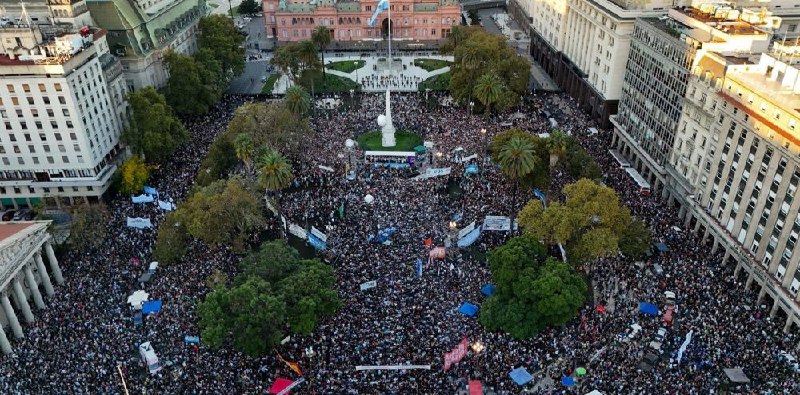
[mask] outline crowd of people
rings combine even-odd
[[[383,75],[381,76],[372,74],[361,78],[360,83],[363,90],[384,90],[388,87],[394,90],[411,91],[417,91],[417,85],[423,81],[423,78],[415,75],[407,75],[400,71],[400,72],[390,76]]]
[[[334,267],[343,309],[324,319],[310,336],[294,336],[278,348],[283,357],[300,365],[305,380],[292,393],[315,394],[451,394],[463,389],[467,380],[478,380],[497,394],[579,392],[560,384],[560,378],[583,366],[588,372],[577,380],[582,394],[596,389],[606,394],[713,393],[726,381],[721,369],[742,366],[752,383],[731,386],[735,393],[799,393],[800,381],[775,355],[781,350],[793,351],[798,339],[793,333],[783,334],[782,323],[772,322],[727,266],[688,230],[676,230],[677,211],[652,196],[643,196],[607,153],[611,133],[585,134],[591,124],[564,95],[525,96],[520,114],[494,117],[470,116],[465,108],[429,105],[423,93],[392,95],[393,123],[398,130],[412,131],[434,144],[420,161],[433,168],[451,168],[450,175],[418,180],[414,168],[389,168],[363,162],[361,151],[347,152],[345,140],[377,128],[376,117],[384,111],[382,94],[364,94],[351,105],[319,112],[311,119],[313,134],[304,144],[301,158],[292,158],[295,180],[281,200],[282,213],[293,223],[325,230],[329,248],[321,254]],[[125,216],[150,218],[157,226],[166,214],[154,204],[135,205],[125,196],[111,202],[112,221],[106,225],[109,235],[101,249],[64,255],[61,262],[66,280],[33,324],[25,327],[25,339],[12,342],[14,354],[0,358],[0,392],[28,394],[122,394],[122,376],[132,393],[189,394],[266,393],[276,377],[296,379],[297,375],[272,354],[254,359],[227,347],[217,350],[184,342],[185,336],[200,336],[194,308],[209,290],[206,279],[217,270],[234,277],[240,256],[225,248],[214,249],[194,240],[181,263],[159,269],[143,289],[164,303],[161,312],[146,317],[141,327],[134,322],[126,297],[142,287],[138,277],[147,269],[156,232],[125,227]],[[604,182],[618,191],[623,202],[650,226],[656,239],[671,248],[670,255],[652,255],[642,269],[621,258],[603,259],[588,266],[595,297],[564,327],[547,329],[530,340],[517,340],[506,334],[488,332],[473,318],[456,311],[463,301],[481,305],[481,287],[492,281],[484,253],[512,238],[513,232],[487,231],[468,249],[449,248],[446,259],[427,260],[429,248],[446,245],[453,237],[447,224],[455,218],[460,229],[489,215],[512,216],[534,195],[514,194],[514,187],[488,159],[487,148],[492,137],[512,125],[535,134],[549,131],[547,120],[537,115],[537,107],[549,108],[563,128],[571,131],[604,170]],[[245,99],[229,96],[208,115],[185,120],[192,138],[156,172],[150,184],[179,203],[186,198],[207,148]],[[662,305],[664,289],[677,293],[676,323],[668,330],[664,350],[652,371],[639,365],[662,321],[638,313],[638,301],[646,300]],[[484,347],[479,353],[473,350],[445,372],[442,357],[465,338]],[[165,368],[150,376],[137,353],[137,345],[149,340]],[[358,365],[431,365],[429,370],[355,370]],[[507,375],[518,366],[534,373],[534,382],[520,388]],[[679,364],[673,354],[689,330],[695,335]],[[370,236],[390,227],[397,229],[385,244],[370,242]],[[633,322],[643,326],[639,335],[628,341],[619,340]],[[357,161],[355,177],[347,177],[347,161]],[[659,278],[648,269],[658,262],[665,273]],[[465,174],[466,164],[478,165],[478,174]],[[360,284],[374,280],[377,286],[361,291]],[[421,275],[414,264],[418,258],[425,261]],[[558,187],[569,181],[557,175],[553,181]],[[609,306],[601,313],[596,305]]]

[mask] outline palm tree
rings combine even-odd
[[[314,81],[315,77],[314,72],[320,64],[317,55],[317,49],[315,45],[312,41],[304,41],[299,43],[298,52],[298,57],[303,66],[304,71],[308,71],[308,75],[310,79],[311,87],[311,96],[314,97]]]
[[[460,62],[462,67],[467,70],[475,70],[480,66],[481,62],[481,50],[474,44],[466,43],[461,51],[460,56]]]
[[[516,182],[513,202],[516,202],[517,193],[520,188],[521,180],[526,176],[532,173],[538,164],[538,159],[535,153],[535,148],[530,141],[519,136],[514,136],[501,146],[498,157],[503,173],[508,177]]]
[[[306,114],[309,110],[311,105],[311,100],[307,91],[302,87],[298,85],[295,85],[287,89],[283,101],[285,106],[294,113],[300,115]]]
[[[550,156],[549,161],[551,170],[557,165],[558,161],[566,155],[567,147],[567,136],[562,130],[555,130],[551,132],[547,142],[547,146]]]
[[[269,150],[262,154],[258,159],[259,175],[258,181],[260,186],[264,188],[267,196],[264,197],[268,200],[268,195],[272,192],[276,194],[275,203],[275,207],[279,221],[281,224],[280,195],[280,191],[288,187],[292,181],[293,177],[291,165],[285,157],[278,152]]]
[[[319,26],[313,30],[311,35],[312,41],[318,49],[321,57],[323,80],[325,79],[325,68],[324,51],[331,42],[330,32],[325,26]]]
[[[250,135],[246,133],[239,133],[236,137],[234,141],[234,145],[236,157],[244,163],[246,172],[249,175],[251,171],[253,159],[254,149],[254,144],[252,139]]]
[[[485,106],[487,114],[491,113],[492,106],[501,104],[505,98],[507,91],[504,81],[492,70],[484,74],[477,80],[473,89],[473,96]]]

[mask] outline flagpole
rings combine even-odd
[[[389,68],[389,74],[391,77],[392,57],[391,44],[392,36],[393,22],[391,18],[391,5],[390,0],[387,0],[387,4],[389,5],[388,16],[388,41],[389,39],[388,48],[388,52],[389,58],[388,62]],[[390,89],[390,85],[391,84],[387,83],[387,93]]]

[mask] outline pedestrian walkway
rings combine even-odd
[[[377,56],[364,57],[357,55],[328,58],[326,55],[326,65],[336,62],[361,60],[366,62],[364,66],[349,73],[326,68],[326,73],[350,79],[359,83],[363,92],[381,92],[386,90],[387,86],[393,91],[400,92],[417,92],[419,83],[431,77],[449,72],[450,66],[430,71],[414,65],[414,59],[433,59],[453,62],[453,56],[434,55],[416,56],[395,56],[390,72],[386,66],[386,58]],[[293,85],[292,81],[284,74],[276,83],[273,90],[273,94],[284,94],[286,90]]]

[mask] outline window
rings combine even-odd
[[[7,88],[8,92],[13,93],[15,93],[15,89],[13,85],[11,84],[7,84]]]
[[[39,92],[46,92],[46,88],[44,84],[40,83],[38,85]]]
[[[30,93],[30,86],[27,84],[23,84],[22,87],[23,87],[23,91],[26,93]]]
[[[64,96],[58,96],[58,99],[59,103],[63,105],[66,104],[66,100],[65,100]]]
[[[54,87],[57,92],[61,92],[62,90],[61,84],[60,83],[56,83],[55,82]]]

